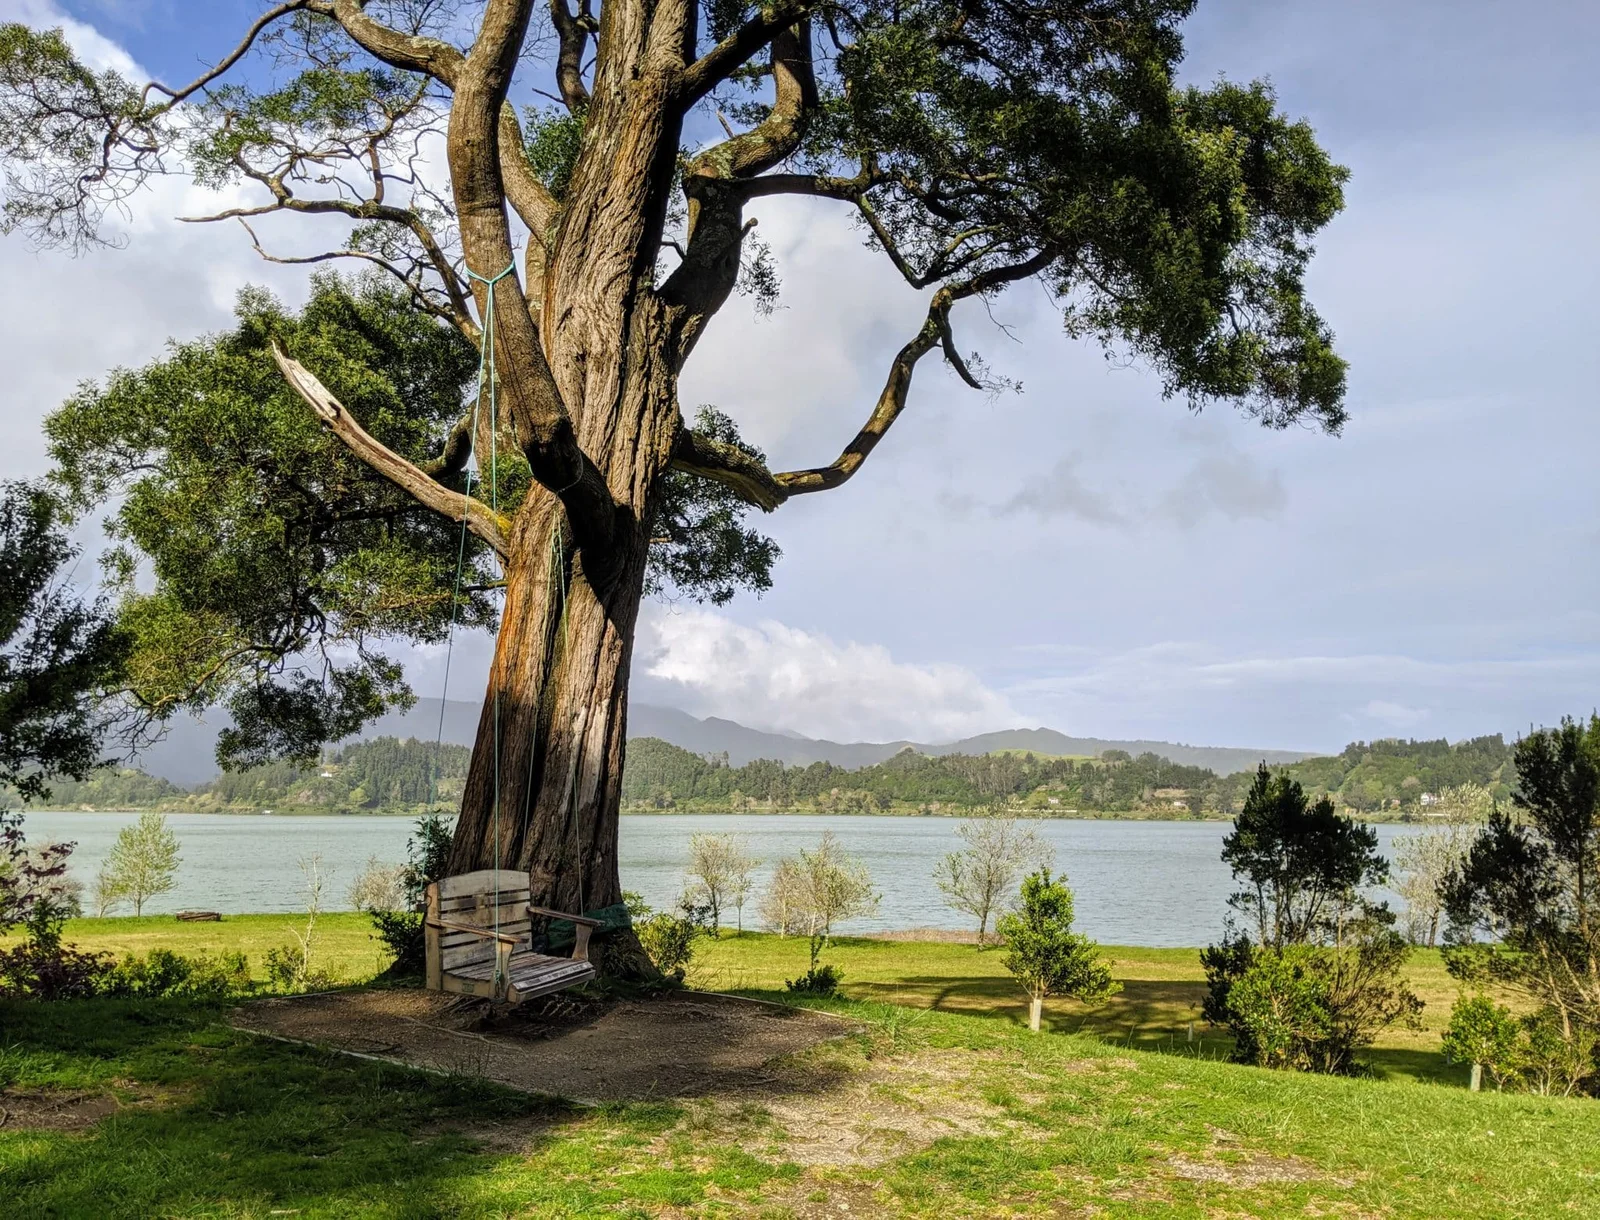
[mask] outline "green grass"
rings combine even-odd
[[[217,1011],[184,1005],[94,1001],[50,1006],[0,1005],[0,1083],[9,1088],[112,1089],[130,1104],[82,1134],[0,1128],[0,1172],[10,1216],[110,1217],[769,1216],[892,1214],[919,1216],[1066,1215],[1090,1208],[1108,1216],[1541,1216],[1594,1214],[1600,1206],[1600,1108],[1594,1103],[1468,1093],[1429,1086],[1279,1075],[1183,1055],[1132,1055],[1081,1035],[1032,1036],[1003,1021],[848,1001],[828,1005],[865,1023],[867,1033],[810,1053],[789,1071],[793,1094],[758,1100],[651,1101],[589,1109],[508,1093],[482,1081],[436,1077],[251,1038],[222,1026]],[[924,1135],[888,1157],[818,1163],[804,1151],[816,1125],[893,1122],[921,1115]]]
[[[1271,1073],[1227,1064],[1215,1034],[1184,1042],[1200,978],[1193,950],[1108,949],[1125,993],[1097,1012],[1053,1004],[1046,1035],[1027,1034],[1020,999],[995,952],[952,944],[842,940],[827,956],[846,971],[846,998],[816,1004],[858,1020],[866,1032],[795,1057],[759,1094],[583,1107],[508,1092],[478,1078],[445,1078],[253,1038],[227,1027],[222,1010],[192,1004],[94,1001],[47,1006],[0,1003],[0,1089],[109,1091],[126,1105],[89,1129],[71,1132],[0,1126],[0,1183],[6,1216],[411,1217],[790,1217],[858,1215],[1357,1216],[1539,1217],[1600,1214],[1600,1103],[1469,1093],[1438,1068],[1437,1030],[1384,1044],[1375,1055],[1381,1078],[1353,1080]],[[83,947],[142,951],[158,943],[187,953],[240,949],[255,957],[289,938],[294,916],[253,916],[195,925],[160,918],[75,921],[68,932]],[[804,969],[804,942],[748,934],[704,947],[691,982],[782,1000],[781,980]],[[325,918],[322,963],[353,979],[370,975],[379,963],[360,916]],[[1454,992],[1435,955],[1419,955],[1413,971],[1436,1028]]]
[[[1016,1026],[1026,1021],[1026,1000],[1004,967],[1002,951],[961,944],[842,938],[831,944],[824,958],[844,970],[846,997],[994,1018]],[[1199,1015],[1206,988],[1197,950],[1104,946],[1123,991],[1094,1009],[1066,1001],[1047,1001],[1046,1020],[1052,1031],[1093,1033],[1131,1048],[1225,1055],[1232,1044],[1223,1032],[1208,1027]],[[1412,987],[1425,1002],[1421,1030],[1387,1030],[1366,1057],[1378,1074],[1391,1078],[1465,1084],[1465,1069],[1444,1064],[1439,1041],[1458,991],[1436,950],[1416,950],[1406,968]],[[699,952],[690,978],[694,985],[713,991],[777,990],[807,969],[808,951],[806,940],[749,933],[728,935]],[[1195,1041],[1188,1041],[1191,1022]]]
[[[1026,1021],[1026,1003],[1004,967],[1000,951],[961,944],[842,938],[829,947],[826,958],[844,970],[846,997],[998,1019],[1012,1025]],[[1231,1043],[1199,1018],[1204,986],[1197,950],[1105,946],[1123,991],[1097,1009],[1055,1000],[1047,1004],[1046,1018],[1052,1031],[1092,1033],[1138,1050],[1173,1049],[1224,1056]],[[170,916],[71,920],[65,938],[85,948],[121,954],[163,946],[185,954],[243,951],[259,980],[268,948],[291,944],[306,920],[298,915],[232,915],[216,923],[179,923]],[[1446,1065],[1439,1053],[1440,1038],[1457,992],[1436,951],[1417,950],[1406,968],[1413,987],[1425,1002],[1422,1030],[1388,1030],[1366,1058],[1385,1077],[1463,1084],[1466,1070]],[[701,946],[689,981],[703,990],[765,992],[782,990],[784,981],[804,973],[808,954],[805,939],[725,932],[722,940]],[[341,912],[319,918],[315,963],[339,981],[363,982],[381,971],[388,961],[365,915]],[[1195,1041],[1186,1041],[1192,1021]]]
[[[253,976],[263,979],[266,952],[273,947],[297,946],[295,935],[306,930],[305,914],[228,915],[219,922],[183,923],[169,915],[74,919],[65,924],[64,939],[83,949],[108,952],[120,957],[128,953],[144,954],[157,946],[187,955],[241,951],[247,955]],[[316,922],[314,963],[337,979],[354,982],[368,980],[387,966],[387,956],[380,943],[372,938],[372,922],[363,914],[348,912],[321,915]]]

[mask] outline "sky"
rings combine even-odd
[[[835,492],[798,498],[762,522],[783,548],[773,591],[714,610],[687,603],[647,607],[635,654],[633,698],[833,740],[946,740],[998,728],[1046,725],[1072,734],[1332,751],[1355,739],[1514,734],[1600,703],[1600,493],[1596,285],[1600,285],[1600,96],[1590,76],[1600,11],[1592,2],[1203,0],[1187,28],[1186,80],[1266,78],[1351,174],[1345,212],[1323,233],[1308,285],[1351,367],[1345,434],[1265,431],[1219,404],[1198,415],[1161,396],[1157,378],[1065,337],[1048,299],[1032,285],[956,312],[958,340],[1024,389],[994,397],[970,391],[930,356],[918,369],[907,411],[853,480]],[[176,222],[217,198],[170,178],[132,202],[123,247],[73,258],[0,236],[2,478],[38,475],[48,466],[37,424],[81,380],[158,357],[163,343],[225,328],[239,287],[266,283],[291,302],[305,295],[303,270],[262,264],[239,229]],[[752,210],[784,276],[780,309],[765,319],[736,299],[714,322],[682,380],[682,403],[717,403],[781,469],[829,462],[867,416],[893,352],[917,329],[926,308],[833,203],[766,199]],[[233,40],[257,9],[236,0],[0,0],[0,19],[59,25],[96,62],[181,79]],[[449,696],[478,697],[489,642],[467,638],[456,647]],[[417,692],[439,694],[442,652],[408,653]],[[279,225],[280,248],[324,248],[328,239]]]

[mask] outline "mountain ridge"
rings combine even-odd
[[[841,742],[757,729],[719,717],[699,718],[678,709],[640,702],[629,707],[629,739],[655,737],[697,754],[726,756],[733,767],[759,759],[772,759],[795,767],[823,761],[849,770],[874,765],[908,749],[927,755],[982,754],[1006,750],[1028,751],[1042,755],[1097,756],[1107,750],[1122,749],[1133,755],[1152,752],[1178,765],[1207,767],[1222,776],[1253,767],[1259,763],[1282,764],[1319,756],[1318,752],[1190,745],[1183,743],[1070,736],[1045,727],[1002,730],[946,742],[922,743],[903,739],[889,742]],[[212,779],[219,773],[214,761],[215,740],[227,719],[220,715],[208,720],[189,718],[174,721],[166,737],[128,760],[128,764],[176,784],[191,786]],[[424,698],[408,711],[385,713],[352,740],[391,736],[431,740],[440,735],[449,744],[472,745],[481,708],[476,702],[447,700],[441,717],[440,699]]]

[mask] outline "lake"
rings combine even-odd
[[[624,815],[621,819],[622,881],[658,909],[670,905],[680,892],[692,833],[740,833],[763,864],[756,874],[758,896],[777,859],[814,844],[829,829],[866,864],[882,897],[877,914],[839,926],[843,933],[922,927],[968,929],[969,919],[946,906],[931,877],[940,857],[957,848],[957,819],[855,816],[691,815]],[[1167,947],[1196,946],[1215,940],[1222,928],[1232,878],[1218,857],[1231,823],[1047,819],[1035,823],[1076,892],[1077,928],[1105,943]],[[175,891],[146,905],[149,913],[201,907],[226,913],[297,911],[304,907],[303,857],[318,852],[325,881],[324,909],[348,909],[347,890],[368,859],[402,863],[412,820],[397,817],[168,814],[168,824],[180,838],[182,859]],[[76,841],[70,872],[87,884],[122,828],[136,820],[136,813],[27,813],[25,827],[29,842]],[[1416,828],[1380,823],[1379,846],[1392,858],[1392,840]],[[747,926],[757,926],[753,899],[744,912]]]

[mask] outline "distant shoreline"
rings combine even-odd
[[[423,808],[370,810],[326,807],[272,808],[221,808],[205,809],[158,805],[137,808],[36,806],[20,809],[20,813],[81,814],[137,814],[146,812],[247,817],[327,817],[416,819],[428,811]],[[960,821],[984,815],[985,811],[977,808],[941,809],[937,811],[827,811],[800,808],[785,810],[678,809],[623,809],[621,814],[642,817],[692,816],[725,817],[877,817],[889,819],[923,818]],[[1211,812],[1200,816],[1175,817],[1169,809],[1105,811],[1025,808],[1005,811],[1017,817],[1070,821],[1138,821],[1184,823],[1231,823],[1235,815]],[[1429,822],[1395,816],[1377,816],[1352,813],[1355,820],[1366,823],[1428,826]],[[444,816],[455,816],[454,810]]]

